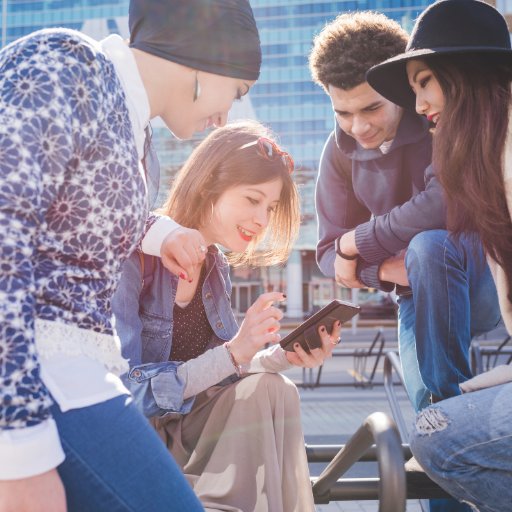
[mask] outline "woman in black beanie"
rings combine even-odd
[[[183,229],[170,220],[148,213],[146,173],[152,156],[147,130],[149,120],[159,115],[177,138],[187,138],[211,125],[224,126],[233,101],[246,94],[260,74],[261,54],[258,31],[247,0],[134,0],[130,6],[131,46],[115,34],[98,43],[73,30],[45,29],[13,42],[0,52],[0,329],[0,511],[35,512],[156,510],[196,512],[203,509],[171,455],[133,403],[119,376],[129,368],[122,356],[110,303],[119,280],[122,264],[137,249],[161,257],[170,270],[187,278],[187,271],[205,257],[198,249],[205,243],[198,231]]]
[[[433,144],[433,163],[445,193],[448,214],[447,225],[455,236],[476,233],[481,240],[497,287],[501,312],[508,332],[512,333],[512,97],[512,53],[510,36],[506,21],[497,10],[485,3],[475,0],[443,0],[432,5],[418,19],[405,53],[372,68],[367,75],[368,81],[375,90],[395,103],[423,114],[436,126]],[[410,440],[414,456],[429,475],[453,496],[480,511],[512,510],[512,489],[510,485],[512,462],[509,455],[512,448],[512,366],[505,365],[460,384],[462,395],[438,403],[419,413]]]

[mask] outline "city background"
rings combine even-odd
[[[316,264],[315,253],[317,231],[314,201],[314,191],[319,161],[324,143],[334,126],[334,117],[329,98],[320,87],[313,83],[307,66],[307,59],[314,36],[340,13],[358,10],[376,10],[397,21],[409,32],[417,16],[434,0],[380,0],[338,1],[250,0],[260,33],[263,57],[262,70],[259,80],[242,102],[236,104],[230,113],[230,120],[245,118],[257,119],[271,127],[279,137],[282,144],[295,160],[296,168],[293,177],[301,187],[302,221],[299,240],[285,268],[232,269],[233,293],[232,304],[239,314],[243,314],[259,294],[273,290],[288,292],[288,301],[285,305],[287,318],[298,318],[310,314],[330,302],[333,298],[352,299],[368,306],[378,306],[386,300],[382,293],[366,289],[351,293],[323,275]],[[23,0],[2,0],[1,4],[2,22],[0,31],[2,47],[21,37],[43,28],[62,27],[78,30],[97,40],[114,33],[128,39],[128,14],[129,2],[125,0],[59,0],[45,1]],[[196,145],[206,134],[196,134],[191,140],[183,141],[176,140],[158,118],[152,123],[154,144],[161,164],[161,185],[160,199],[164,197],[173,177]],[[505,15],[510,27],[512,19],[512,0],[488,0]]]

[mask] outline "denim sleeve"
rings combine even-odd
[[[341,152],[337,146],[332,132],[325,146],[321,158],[318,178],[316,188],[316,206],[318,225],[317,261],[323,273],[328,277],[334,278],[334,263],[336,255],[334,244],[335,239],[354,229],[359,225],[369,220],[371,216],[370,211],[357,200],[353,189],[351,163]]]
[[[176,370],[183,363],[166,361],[161,363],[153,363],[131,367],[128,373],[123,380],[128,386],[135,398],[136,405],[141,404],[144,415],[149,418],[156,416],[162,417],[170,413],[188,414],[194,402],[194,396],[185,400],[183,396],[186,384],[185,380],[178,375]]]
[[[435,176],[433,166],[431,165],[425,170],[425,180],[426,186],[425,190],[402,205],[394,208],[388,213],[377,217],[357,227],[355,236],[357,249],[364,260],[371,263],[376,263],[408,247],[410,241],[418,234],[424,231],[438,229],[446,229],[446,210],[441,187]]]
[[[123,357],[130,360],[130,370],[120,378],[132,394],[136,405],[146,417],[164,416],[170,413],[176,413],[185,414],[189,412],[194,399],[183,400],[183,391],[186,384],[176,374],[176,370],[180,363],[166,361],[158,363],[142,364],[142,323],[139,316],[139,297],[142,287],[142,273],[138,256],[135,252],[124,262],[122,276],[112,302],[112,311],[115,316],[117,333],[121,341]],[[156,394],[152,381],[160,375],[164,375],[156,385]],[[167,395],[167,399],[163,399],[162,390],[164,381]]]
[[[219,267],[221,272],[224,279],[225,291],[227,296],[229,300],[231,300],[232,286],[230,279],[229,272],[230,268],[227,259],[223,253],[219,252],[218,256],[219,260]]]

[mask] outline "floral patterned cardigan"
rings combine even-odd
[[[147,214],[146,187],[139,165],[137,152],[122,87],[111,62],[84,36],[68,29],[41,31],[17,41],[0,52],[0,212],[0,429],[9,429],[37,425],[50,416],[51,397],[41,379],[34,334],[38,322],[66,324],[105,335],[114,334],[110,302],[120,276],[122,263],[135,249],[143,233]],[[147,228],[155,218],[149,218]]]

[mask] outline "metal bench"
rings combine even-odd
[[[427,480],[418,481],[418,476],[405,471],[404,461],[412,457],[409,445],[401,443],[399,430],[393,420],[384,413],[376,412],[368,417],[346,445],[306,445],[308,462],[331,462],[319,477],[311,479],[315,504],[326,504],[332,501],[348,501],[379,500],[379,512],[405,512],[406,499],[429,499],[451,497],[425,475]],[[355,463],[378,461],[379,478],[341,478]]]
[[[326,504],[332,501],[350,501],[379,500],[379,512],[405,512],[406,499],[418,499],[424,512],[430,511],[428,499],[436,499],[451,498],[451,496],[434,482],[423,471],[405,471],[405,461],[412,457],[408,442],[408,434],[395,391],[392,373],[394,369],[402,386],[406,390],[399,359],[396,353],[388,352],[385,357],[384,368],[384,386],[396,424],[386,413],[376,412],[368,417],[346,445],[306,445],[308,462],[330,462],[327,467],[318,478],[311,478],[314,500],[316,504]],[[379,478],[341,478],[356,462],[378,462]]]

